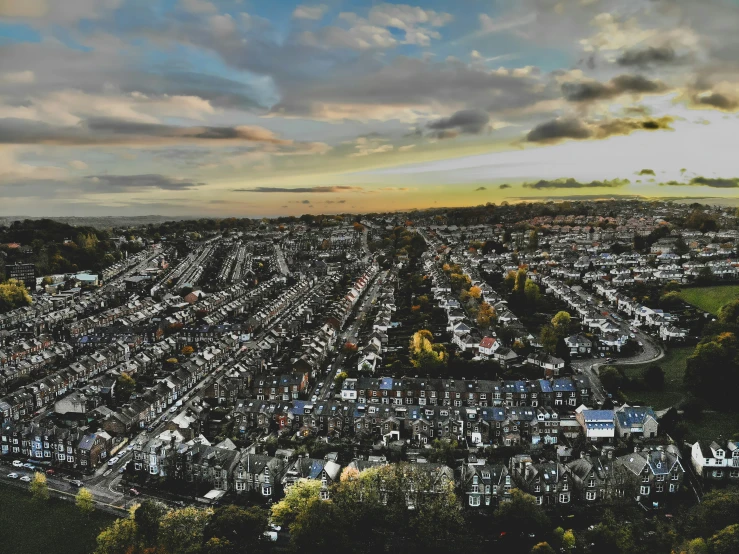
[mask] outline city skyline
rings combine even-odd
[[[739,130],[739,41],[734,30],[739,8],[735,0],[711,0],[698,4],[681,0],[441,1],[378,2],[363,0],[324,0],[314,3],[231,0],[64,0],[0,0],[0,216],[166,215],[265,216],[378,211],[581,197],[713,198],[719,203],[736,200],[739,176],[730,138]]]

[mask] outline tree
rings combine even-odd
[[[337,388],[340,388],[345,380],[349,377],[348,373],[344,371],[343,371],[339,373],[338,373],[334,379],[334,380],[336,384]]]
[[[563,338],[567,337],[570,333],[571,317],[569,313],[565,311],[560,311],[552,318],[551,323],[555,331],[558,338]]]
[[[660,366],[652,364],[644,372],[643,377],[645,385],[652,390],[660,390],[664,388],[665,380],[665,372]]]
[[[92,493],[86,488],[81,488],[76,496],[75,502],[78,509],[85,515],[91,514],[95,510],[94,501]]]
[[[21,307],[31,305],[32,299],[24,284],[14,279],[10,279],[5,283],[0,284],[0,313],[12,310]]]
[[[136,385],[135,380],[129,375],[123,372],[117,379],[117,395],[122,402],[126,402],[131,396],[135,391]]]
[[[495,512],[495,517],[501,528],[511,535],[516,536],[522,533],[534,533],[538,535],[550,529],[550,524],[549,519],[541,507],[536,504],[535,497],[525,493],[517,489],[513,489],[510,501],[502,503]]]
[[[599,372],[599,377],[604,388],[611,392],[616,392],[622,387],[624,380],[623,376],[617,368],[613,366],[604,366]]]
[[[544,325],[541,330],[539,340],[543,347],[544,351],[550,354],[554,354],[557,348],[558,338],[557,334],[554,329],[553,325]]]
[[[556,554],[554,548],[547,542],[540,542],[533,547],[530,554]]]
[[[477,320],[478,325],[484,328],[488,328],[497,316],[495,309],[491,305],[486,302],[481,302],[477,315],[476,322]]]
[[[442,345],[433,344],[433,336],[429,330],[420,330],[411,337],[409,348],[411,357],[411,362],[414,367],[427,369],[436,368],[446,363],[447,359],[446,355],[446,351]]]
[[[527,279],[527,270],[523,268],[520,268],[515,275],[515,279],[514,292],[518,292],[520,294],[524,294],[525,290],[525,287]]]
[[[35,472],[30,485],[30,491],[32,495],[35,500],[49,500],[49,493],[47,481],[45,474],[39,472]]]
[[[194,352],[194,348],[192,346],[188,345],[187,345],[182,348],[181,353],[186,356],[190,356]]]
[[[678,291],[670,291],[670,292],[666,292],[660,297],[659,302],[661,307],[668,309],[673,309],[678,307],[682,304],[682,300]]]
[[[532,229],[529,234],[529,239],[528,246],[531,251],[536,250],[539,246],[539,240],[538,233],[537,229]]]
[[[527,303],[529,307],[533,309],[538,303],[540,299],[541,295],[540,289],[538,285],[530,279],[527,278],[524,291],[526,298]]]
[[[284,526],[289,526],[308,508],[311,501],[320,497],[321,482],[317,480],[299,479],[296,483],[289,487],[283,499],[271,507],[271,514],[274,522],[279,525]]]
[[[141,504],[137,506],[133,514],[133,518],[136,523],[137,529],[137,535],[139,539],[145,547],[151,547],[156,546],[158,539],[159,529],[162,519],[167,512],[167,508],[160,503],[149,500],[144,500]]]
[[[237,553],[244,552],[253,553],[264,548],[264,535],[268,527],[268,512],[258,507],[243,508],[232,505],[228,505],[215,510],[205,531],[205,538],[208,542],[215,537],[223,542],[228,542],[230,548],[222,551]]]
[[[739,300],[736,300],[721,307],[718,314],[718,320],[722,323],[739,323]]]
[[[131,517],[115,520],[113,524],[102,531],[96,539],[97,547],[94,554],[128,554],[134,551],[137,543],[137,527],[135,521]]]
[[[169,554],[194,554],[198,552],[202,543],[206,526],[213,512],[209,509],[201,509],[193,507],[188,507],[171,511],[162,518],[160,525],[158,541],[160,546]]]
[[[734,554],[739,552],[739,524],[733,524],[721,530],[710,538],[709,543],[713,554]]]
[[[731,399],[734,390],[739,384],[739,364],[737,358],[739,351],[736,337],[733,333],[725,332],[717,335],[709,335],[704,337],[694,350],[693,354],[688,357],[684,379],[685,386],[697,396],[717,403],[725,402]],[[721,383],[721,387],[716,387],[716,383]]]
[[[470,296],[471,297],[475,299],[480,299],[482,292],[481,288],[476,286],[471,286],[468,292]]]

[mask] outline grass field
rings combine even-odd
[[[698,421],[691,421],[688,425],[688,431],[686,439],[692,442],[701,439],[714,439],[720,436],[727,439],[734,439],[739,438],[739,416],[735,413],[708,412],[703,414]]]
[[[716,286],[689,288],[684,289],[679,293],[681,298],[686,302],[712,314],[717,315],[720,308],[733,300],[739,299],[739,285],[730,285],[728,286]]]
[[[73,502],[54,499],[39,503],[35,502],[27,492],[0,483],[0,535],[2,539],[0,549],[5,554],[47,553],[52,554],[89,554],[95,550],[95,540],[101,529],[109,525],[115,518],[108,514],[96,511],[88,519],[79,512]]]
[[[627,394],[631,402],[639,401],[652,407],[657,410],[665,409],[680,402],[685,396],[686,391],[683,385],[683,378],[686,367],[686,361],[693,351],[693,347],[671,348],[662,360],[636,365],[625,365],[621,366],[627,376],[631,378],[638,378],[646,368],[654,363],[660,366],[665,372],[665,388],[660,391],[628,391]]]

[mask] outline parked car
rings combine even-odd
[[[129,493],[134,496],[139,496],[141,493],[137,490],[135,488],[131,488],[130,490],[129,488]]]
[[[311,402],[316,402],[318,398],[317,395],[313,395],[311,398]]]
[[[23,463],[21,461],[17,460],[13,460],[12,464],[14,468],[15,467],[23,467]]]
[[[33,464],[29,463],[26,463],[22,464],[22,467],[29,469],[35,469],[35,467]]]
[[[116,456],[115,456],[112,458],[107,462],[108,466],[114,466],[119,460],[120,459]]]
[[[18,474],[13,472],[13,473],[8,474],[7,477],[13,479],[18,479],[19,475]]]
[[[46,472],[46,474],[51,476],[55,475],[55,471],[52,469],[47,469]]]
[[[26,482],[30,482],[31,480],[31,478],[27,475],[25,475],[20,477],[20,481]]]
[[[172,406],[169,410],[170,413],[175,413],[177,410],[177,406]]]
[[[83,486],[83,482],[79,480],[72,480],[71,482],[70,480],[70,485],[75,487],[80,488]]]

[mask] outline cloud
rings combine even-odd
[[[110,118],[90,118],[72,126],[53,126],[42,122],[16,118],[0,118],[0,144],[44,144],[65,145],[140,144],[187,142],[200,142],[204,143],[219,142],[227,143],[232,142],[259,143],[276,147],[297,146],[293,141],[280,138],[272,131],[258,126],[180,126],[141,122]]]
[[[668,46],[654,47],[650,46],[642,49],[630,49],[625,51],[617,58],[616,63],[622,66],[631,66],[646,67],[652,65],[663,65],[672,64],[680,61],[676,54],[674,49]]]
[[[537,14],[533,12],[521,16],[494,18],[484,13],[479,14],[478,18],[480,26],[479,34],[488,34],[512,30],[531,23],[536,20]]]
[[[499,189],[503,190],[512,188],[512,186],[508,184],[501,184],[499,187]]]
[[[427,127],[432,130],[439,131],[452,130],[460,133],[469,134],[481,134],[488,126],[490,118],[485,111],[471,109],[458,111],[449,117],[440,119],[429,123]]]
[[[683,182],[671,181],[664,183],[660,183],[664,186],[704,186],[714,188],[739,188],[739,178],[708,178],[699,176],[693,178],[688,182]]]
[[[206,0],[180,0],[180,4],[187,12],[195,14],[213,14],[218,12],[217,6],[211,2]]]
[[[671,130],[670,124],[675,120],[670,116],[665,116],[658,118],[621,118],[591,121],[586,121],[576,118],[559,118],[537,125],[526,136],[527,142],[552,143],[568,139],[578,140],[595,139],[603,139],[616,135],[628,135],[637,130]]]
[[[91,175],[86,177],[89,182],[106,187],[98,192],[124,191],[128,191],[147,188],[151,189],[174,190],[187,190],[206,185],[203,183],[190,180],[173,178],[158,174],[144,174],[142,175]]]
[[[14,84],[32,84],[35,80],[35,76],[34,72],[29,70],[24,70],[26,71],[11,72],[0,74],[0,82]]]
[[[486,191],[487,189],[486,187],[482,186],[475,189],[476,193],[478,191]]]
[[[314,20],[319,20],[323,18],[329,7],[323,3],[318,5],[311,6],[303,5],[298,5],[293,12],[293,17],[297,19]]]
[[[693,97],[694,104],[716,108],[722,111],[726,111],[731,112],[736,111],[739,106],[739,100],[731,97],[726,94],[718,92],[711,92],[707,93],[699,94]]]
[[[444,107],[476,106],[480,109],[494,113],[504,113],[509,110],[529,109],[540,102],[555,99],[556,91],[549,87],[542,87],[539,76],[532,72],[490,71],[484,67],[471,66],[455,60],[436,62],[400,56],[381,66],[370,62],[354,64],[352,68],[336,68],[329,80],[313,79],[282,90],[282,98],[270,110],[274,116],[306,116],[329,121],[354,120],[358,121],[379,120],[396,120],[413,123],[421,119],[435,116]]]
[[[627,179],[619,179],[599,181],[594,181],[587,183],[580,182],[572,178],[565,179],[549,180],[541,180],[537,182],[523,184],[523,187],[537,190],[552,189],[573,189],[596,188],[616,188],[623,187],[631,182]]]
[[[234,192],[272,193],[331,193],[354,192],[362,192],[365,190],[361,187],[342,185],[338,185],[336,186],[325,186],[303,187],[290,188],[284,187],[271,187],[263,186],[250,188],[234,189]]]
[[[664,92],[669,90],[667,86],[659,81],[653,81],[639,75],[622,75],[612,79],[606,83],[595,81],[573,82],[566,82],[562,84],[562,91],[565,99],[571,102],[587,102],[610,99],[625,94],[652,94]]]
[[[653,169],[651,169],[645,168],[647,169],[643,169],[638,172],[637,175],[650,175],[655,176],[655,173]]]
[[[580,120],[575,118],[557,118],[557,119],[542,123],[534,127],[526,136],[526,140],[530,142],[555,142],[564,139],[568,139],[584,140],[592,137],[592,129]]]
[[[69,166],[75,169],[82,170],[87,169],[89,165],[82,161],[78,160],[73,160],[69,162]]]

